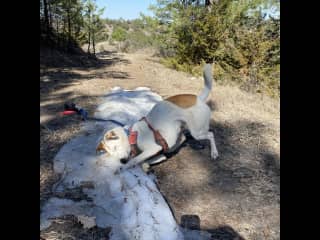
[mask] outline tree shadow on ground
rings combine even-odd
[[[196,140],[188,133],[186,133],[187,141],[174,152],[166,155],[169,159],[165,164],[173,164],[182,148],[189,147],[193,155],[192,157],[196,156],[203,160],[196,163],[201,163],[206,169],[210,165],[210,170],[213,176],[207,180],[215,182],[230,179],[224,184],[225,189],[223,191],[227,192],[228,190],[232,191],[244,185],[248,182],[247,178],[254,180],[259,174],[263,174],[269,177],[278,179],[274,182],[278,194],[280,182],[278,178],[280,175],[280,159],[278,155],[270,149],[264,137],[266,126],[260,122],[240,121],[235,125],[232,125],[224,123],[214,122],[211,120],[210,130],[214,132],[215,140],[219,153],[219,158],[215,160],[210,160],[209,153],[210,146],[208,140]],[[156,164],[154,170],[160,169],[163,164]],[[176,160],[182,161],[180,158]]]
[[[153,167],[161,191],[167,200],[178,222],[185,212],[196,214],[196,212],[191,212],[192,206],[196,205],[202,209],[204,213],[198,217],[205,219],[203,229],[212,229],[219,233],[221,222],[219,218],[224,219],[226,214],[229,218],[236,217],[245,221],[256,221],[254,228],[269,227],[275,232],[280,232],[275,223],[279,221],[277,215],[264,219],[255,212],[261,212],[264,207],[271,207],[275,211],[279,210],[280,194],[280,157],[271,147],[266,137],[266,133],[270,134],[271,129],[263,123],[245,120],[232,123],[214,122],[212,119],[210,128],[214,133],[219,155],[218,160],[211,160],[209,156],[209,141],[197,141],[188,135],[187,140],[175,153],[168,155],[168,160]],[[265,239],[260,233],[256,233],[261,239]],[[199,143],[206,148],[198,147]],[[261,227],[262,221],[266,225]],[[224,240],[233,238],[220,238]],[[229,209],[228,212],[221,209]]]
[[[209,232],[211,236],[211,239],[218,240],[245,240],[244,238],[231,227],[227,225],[217,227],[212,229],[202,228],[201,227],[201,221],[199,216],[197,215],[182,215],[180,220],[181,224],[180,224],[182,228],[193,230],[197,230]],[[186,238],[189,236],[185,236]]]
[[[122,71],[104,70],[117,63],[128,64],[132,63],[129,60],[122,58],[113,51],[104,51],[98,54],[99,58],[86,54],[66,54],[53,49],[41,48],[40,51],[40,96],[50,94],[51,91],[58,90],[71,85],[81,83],[82,80],[86,80],[94,78],[103,78],[126,79],[131,79],[130,75],[126,72]],[[92,75],[90,71],[102,69],[102,71],[96,71]],[[84,74],[79,74],[80,70]]]
[[[64,110],[64,103],[69,102],[73,102],[79,105],[88,111],[90,116],[96,107],[95,100],[102,96],[77,96],[71,91],[58,91],[65,89],[70,86],[80,84],[83,80],[87,81],[93,78],[110,78],[120,80],[126,80],[131,78],[127,72],[120,71],[108,70],[112,65],[120,63],[125,64],[130,64],[130,62],[119,55],[112,51],[104,51],[97,54],[98,58],[84,53],[83,51],[79,54],[67,54],[63,52],[40,45],[40,175],[40,208],[43,203],[51,194],[51,187],[58,177],[53,172],[52,160],[61,147],[68,141],[77,135],[80,129],[81,119],[80,115],[62,116],[58,114]],[[99,70],[92,73],[90,72],[93,70]],[[80,75],[79,71],[82,71]]]

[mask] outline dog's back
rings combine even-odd
[[[172,96],[168,98],[161,102],[157,103],[147,116],[147,117],[153,124],[157,126],[172,124],[168,122],[174,122],[179,119],[183,120],[186,119],[197,122],[201,125],[202,119],[210,118],[211,113],[210,109],[206,103],[206,99],[207,99],[211,91],[213,78],[212,77],[212,64],[206,64],[203,71],[204,83],[204,88],[198,96],[193,94],[183,94]],[[200,121],[195,120],[196,119]]]
[[[182,94],[178,95],[172,96],[164,100],[170,102],[174,104],[179,107],[184,108],[189,108],[195,105],[197,101],[197,96],[192,94]]]

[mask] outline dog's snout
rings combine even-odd
[[[126,164],[128,161],[128,159],[126,158],[121,158],[120,161],[122,164]]]

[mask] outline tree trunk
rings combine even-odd
[[[88,48],[87,52],[90,53],[90,48],[91,40],[90,42],[91,38],[91,12],[89,7],[88,9]]]
[[[205,6],[213,5],[213,3],[217,3],[220,1],[218,0],[205,0]]]
[[[64,46],[62,47],[66,48],[67,46],[67,37],[66,39],[67,31],[66,29],[67,21],[65,17],[63,20],[63,36],[62,41],[63,39],[63,44]]]
[[[57,46],[59,47],[60,46],[60,42],[59,29],[59,17],[56,17],[55,23],[56,21],[56,27],[57,41]]]
[[[93,31],[92,36],[93,51],[94,55],[95,55],[95,36]]]
[[[68,39],[70,45],[71,42],[71,18],[70,9],[70,5],[67,10],[67,14],[68,28]]]
[[[217,3],[217,0],[216,1],[212,0],[205,0],[205,5],[209,12],[211,12],[211,9],[214,1],[215,2]]]
[[[90,45],[91,43],[90,38],[91,38],[90,34],[90,30],[89,28],[88,37],[88,48],[87,52],[90,53]]]
[[[56,33],[59,34],[59,17],[57,17],[55,21],[56,21]]]
[[[52,27],[53,28],[52,16],[51,5],[52,4],[48,3],[48,7],[49,17],[49,24],[48,24],[51,30]]]
[[[67,13],[68,15],[68,28],[69,42],[71,42],[71,22],[69,9]]]
[[[43,0],[44,12],[44,18],[45,28],[46,32],[49,32],[49,22],[48,11],[48,7],[47,0]]]

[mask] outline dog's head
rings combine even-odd
[[[96,148],[96,153],[101,152],[110,156],[116,157],[120,159],[126,159],[129,157],[130,151],[130,147],[127,135],[123,128],[119,127],[118,127],[111,130],[107,131],[99,141],[99,142]]]

